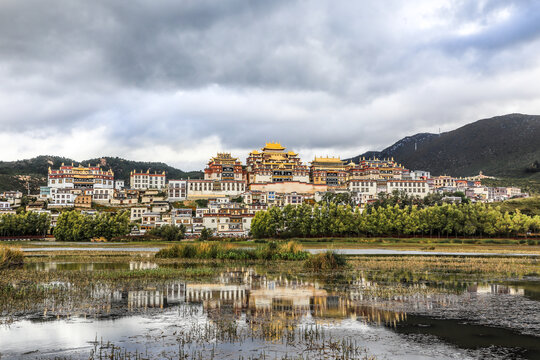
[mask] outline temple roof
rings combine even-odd
[[[315,158],[312,163],[324,163],[343,164],[343,162],[338,156],[337,158],[331,157],[315,157]]]
[[[263,150],[283,150],[285,149],[281,144],[277,142],[275,143],[271,142],[267,142],[264,147]]]

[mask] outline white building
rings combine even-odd
[[[188,199],[207,198],[213,197],[234,196],[238,196],[246,191],[246,181],[228,180],[217,181],[198,179],[191,179],[187,181],[188,189],[187,194]]]
[[[130,210],[130,221],[132,221],[141,220],[143,215],[148,212],[151,211],[145,206],[142,206],[138,207],[132,207]]]
[[[108,188],[104,189],[97,188],[93,190],[92,195],[92,200],[101,203],[109,203],[111,199],[112,199],[114,194],[114,190],[112,188]]]
[[[370,180],[367,179],[363,180],[350,180],[348,183],[348,190],[357,194],[359,201],[363,203],[372,200],[376,200],[379,193],[386,193],[390,194],[394,191],[403,192],[411,196],[423,198],[430,193],[430,188],[426,180],[402,180],[398,179],[380,180]]]
[[[114,185],[114,189],[119,191],[124,189],[125,188],[125,184],[124,180],[115,180]]]
[[[128,219],[132,221],[141,220],[143,215],[151,211],[145,206],[138,206],[130,208],[131,212],[131,213]]]
[[[17,207],[21,205],[23,195],[22,192],[18,191],[6,191],[2,193],[0,193],[0,198],[2,198],[9,203],[11,207]]]
[[[168,199],[170,202],[179,201],[183,201],[187,199],[187,190],[188,186],[187,184],[187,180],[170,180],[169,179],[167,193],[168,191]]]
[[[247,236],[251,227],[251,223],[254,216],[253,214],[243,214],[239,215],[227,214],[205,214],[203,218],[203,224],[205,228],[210,229],[218,236]]]
[[[155,172],[151,174],[149,170],[146,173],[133,171],[130,174],[130,185],[132,189],[144,190],[151,189],[163,190],[166,186],[166,177],[165,172],[159,173]]]
[[[507,193],[510,198],[516,196],[520,196],[522,193],[520,188],[512,187],[508,187],[507,189]]]
[[[48,170],[48,187],[52,188],[73,189],[82,189],[82,190],[98,188],[113,189],[114,185],[114,173],[110,170],[104,171],[98,166],[89,166],[85,167],[80,165],[75,167],[72,163],[70,167],[63,164],[60,168],[54,170],[50,168]]]
[[[416,180],[427,179],[431,178],[431,173],[427,171],[417,170],[415,170],[410,172],[410,176],[412,180]]]
[[[171,224],[174,226],[179,226],[183,225],[186,229],[186,232],[190,233],[193,232],[193,217],[191,208],[182,208],[180,209],[174,209],[171,213]]]
[[[151,212],[158,213],[164,213],[169,211],[169,203],[166,201],[154,201],[151,205]]]
[[[5,214],[11,213],[15,213],[11,207],[10,203],[6,201],[0,201],[0,215]]]

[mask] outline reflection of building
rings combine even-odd
[[[167,306],[167,300],[162,291],[158,290],[140,290],[138,291],[129,291],[127,299],[128,304],[128,309],[141,308],[162,308]]]
[[[497,294],[520,295],[524,295],[524,289],[522,288],[512,287],[507,285],[497,284],[475,284],[467,287],[467,291],[470,293],[483,294]]]
[[[186,284],[186,302],[202,302],[204,306],[208,308],[219,307],[225,303],[231,303],[237,308],[244,308],[247,303],[247,295],[248,289],[246,285],[212,284]]]
[[[262,310],[276,310],[280,311],[309,310],[311,307],[312,299],[319,298],[328,296],[326,290],[319,289],[310,284],[293,288],[276,284],[275,282],[269,282],[263,287],[250,291],[249,306],[251,309]]]

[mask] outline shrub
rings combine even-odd
[[[347,264],[346,260],[344,256],[333,251],[326,251],[328,252],[319,253],[313,256],[309,257],[306,261],[304,265],[306,269],[313,271],[337,270],[346,266]]]
[[[293,241],[289,241],[289,242],[278,247],[275,255],[278,259],[285,260],[303,260],[307,259],[309,254],[305,251],[303,249],[301,245]]]
[[[201,231],[199,238],[200,241],[204,241],[209,240],[213,237],[213,232],[211,229],[203,228]]]
[[[24,254],[20,249],[16,249],[8,247],[0,247],[0,269],[3,269],[22,265],[24,261]]]
[[[182,240],[185,236],[185,228],[183,225],[179,226],[169,225],[164,225],[150,230],[149,235],[159,237],[167,241],[177,241]]]

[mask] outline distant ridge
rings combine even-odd
[[[73,163],[76,165],[80,164],[86,166],[89,164],[94,165],[99,164],[103,169],[107,170],[111,169],[115,174],[115,178],[124,180],[129,185],[129,175],[131,170],[136,170],[166,172],[169,179],[194,178],[198,178],[202,177],[203,173],[199,171],[185,172],[181,170],[160,162],[147,162],[127,160],[117,157],[104,157],[85,160],[80,162],[72,159],[56,156],[51,156],[43,155],[34,158],[15,161],[0,161],[0,191],[11,190],[25,190],[27,180],[30,184],[31,190],[35,191],[41,185],[45,185],[49,166],[52,168],[58,168],[63,163],[67,165]]]
[[[381,151],[370,151],[347,160],[358,161],[359,157],[392,157],[410,169],[431,171],[435,175],[448,174],[458,176],[466,176],[476,174],[480,171],[490,175],[505,177],[540,177],[540,172],[535,171],[540,160],[540,116],[536,115],[510,114],[481,120],[441,134],[421,133],[403,138],[394,144]]]

